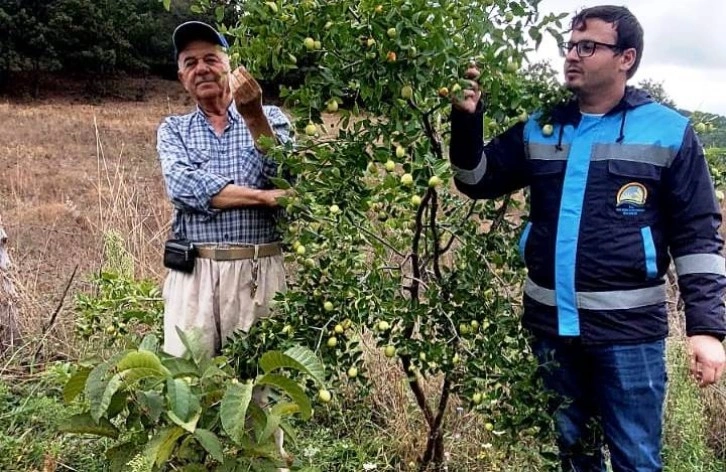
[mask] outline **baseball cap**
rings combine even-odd
[[[172,36],[172,40],[174,47],[175,58],[178,58],[180,52],[191,42],[197,40],[201,40],[218,45],[225,49],[229,48],[229,45],[224,37],[220,33],[207,23],[196,21],[189,21],[179,25],[174,31]]]

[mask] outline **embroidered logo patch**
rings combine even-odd
[[[632,182],[622,186],[618,192],[616,202],[616,210],[617,212],[627,216],[635,216],[641,214],[645,209],[644,207],[647,199],[648,193],[645,186],[636,182]]]

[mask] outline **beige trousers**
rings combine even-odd
[[[164,351],[175,356],[181,356],[187,351],[176,331],[177,326],[183,331],[193,328],[200,328],[202,345],[210,356],[218,353],[228,337],[236,331],[241,330],[247,332],[256,320],[269,315],[269,304],[276,294],[286,289],[285,275],[282,255],[259,258],[257,276],[255,281],[252,260],[219,261],[197,257],[193,273],[189,274],[177,271],[169,271],[163,288],[164,306]],[[264,407],[269,393],[266,388],[254,391],[254,399],[257,404]],[[288,459],[283,446],[283,432],[279,428],[274,435],[278,450],[283,459]]]
[[[277,292],[286,290],[285,276],[282,255],[260,258],[256,288],[253,279],[253,260],[218,261],[204,258],[196,259],[194,271],[189,274],[177,271],[169,271],[163,290],[165,306],[164,315],[164,351],[175,356],[184,355],[185,348],[176,332],[177,327],[183,330],[198,327],[201,331],[201,343],[210,355],[216,355],[224,344],[228,336],[238,330],[247,332],[256,320],[269,315],[269,304]]]

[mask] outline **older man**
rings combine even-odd
[[[203,344],[209,353],[218,352],[227,336],[237,330],[248,330],[255,320],[268,314],[268,303],[276,292],[285,289],[284,269],[276,223],[280,211],[277,201],[285,192],[272,187],[269,178],[277,172],[277,164],[266,157],[258,145],[261,137],[268,136],[284,142],[290,139],[289,121],[277,107],[262,106],[261,86],[242,68],[231,72],[226,40],[208,24],[188,21],[174,30],[173,39],[177,59],[179,80],[196,103],[196,109],[190,114],[167,117],[159,128],[157,147],[168,194],[174,206],[172,230],[176,239],[188,241],[196,247],[197,257],[192,271],[170,270],[165,283],[164,350],[178,356],[185,351],[175,329],[201,328]]]

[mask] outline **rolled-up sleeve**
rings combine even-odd
[[[160,126],[157,132],[157,149],[168,195],[172,203],[181,210],[206,214],[210,216],[214,215],[218,210],[211,208],[211,199],[227,185],[233,183],[232,179],[202,170],[189,159],[189,154],[178,130],[178,124],[171,118],[167,118]]]

